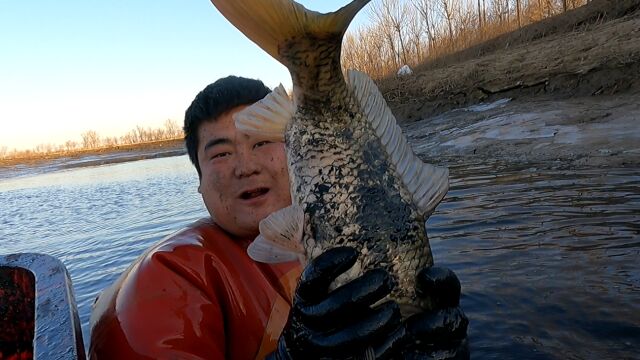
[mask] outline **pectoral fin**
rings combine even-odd
[[[271,214],[260,222],[259,226],[260,234],[249,246],[247,250],[248,255],[255,261],[267,263],[276,263],[299,260],[303,261],[305,257],[304,249],[302,243],[304,213],[301,207],[296,205],[292,205]]]

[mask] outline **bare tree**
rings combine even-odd
[[[347,69],[356,69],[366,73],[373,78],[379,78],[385,75],[396,66],[396,61],[395,48],[391,49],[390,45],[386,37],[388,34],[388,28],[378,23],[374,22],[368,26],[360,28],[353,33],[347,33],[343,42],[342,55],[343,66]]]
[[[432,13],[433,5],[431,4],[432,0],[415,0],[413,4],[420,16],[420,19],[425,23],[424,29],[427,35],[428,47],[430,51],[433,47],[435,38],[434,35],[435,32],[433,28]]]
[[[81,134],[83,146],[84,149],[92,149],[97,148],[100,142],[100,138],[96,131],[92,130],[89,130]]]
[[[369,15],[373,22],[377,23],[379,29],[382,35],[386,42],[386,46],[389,47],[392,53],[392,58],[391,58],[394,63],[394,67],[398,68],[398,63],[396,45],[394,38],[393,27],[390,22],[387,15],[382,6],[379,2],[374,2],[369,9]]]
[[[67,140],[64,144],[64,149],[67,151],[71,151],[77,148],[78,144],[76,142],[71,140]]]
[[[119,140],[118,138],[114,136],[115,137],[105,137],[102,142],[103,145],[109,147],[114,147],[119,145]]]
[[[182,129],[176,121],[172,119],[167,119],[164,124],[164,128],[166,135],[166,137],[170,139],[173,138],[179,138],[183,136],[183,131]]]
[[[483,24],[487,25],[486,24],[487,22],[486,13],[486,0],[482,0],[482,14]]]
[[[454,16],[455,7],[457,2],[456,0],[438,0],[437,4],[441,15],[445,19],[448,32],[448,37],[451,43],[453,42],[454,36],[453,28]]]
[[[0,158],[5,158],[7,155],[8,151],[8,147],[4,145],[2,146],[0,146]]]
[[[385,9],[389,14],[390,22],[393,27],[399,46],[401,52],[399,57],[403,64],[408,64],[408,58],[409,52],[407,48],[407,43],[404,29],[406,24],[408,23],[407,16],[409,12],[407,3],[395,0],[383,0],[383,4],[385,4]]]
[[[493,17],[495,19],[501,24],[505,23],[507,19],[506,15],[507,13],[507,8],[506,4],[509,0],[492,0],[491,8]]]
[[[419,13],[414,11],[407,11],[407,45],[409,49],[409,58],[406,64],[414,65],[423,62],[426,52],[423,48],[423,43],[422,39],[425,25],[421,20]]]
[[[397,68],[407,62],[406,40],[404,37],[404,25],[406,20],[407,10],[407,4],[403,2],[402,4],[397,0],[380,0],[372,4],[369,10],[369,14],[373,21],[378,23],[381,27],[385,39],[394,56],[394,67]]]
[[[135,131],[136,137],[136,142],[140,143],[145,142],[147,142],[145,129],[141,126],[140,125],[136,125]]]

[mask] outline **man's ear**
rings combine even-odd
[[[198,193],[202,194],[201,189],[201,185],[198,185],[198,190],[197,188],[198,192]]]

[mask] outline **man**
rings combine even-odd
[[[447,311],[420,314],[406,322],[401,322],[397,304],[390,300],[374,306],[390,292],[393,284],[385,271],[372,271],[330,293],[329,284],[355,262],[357,255],[351,248],[333,248],[315,259],[303,270],[298,263],[264,264],[255,262],[246,255],[246,248],[257,235],[259,222],[274,211],[291,204],[284,144],[260,140],[237,131],[231,116],[271,92],[260,81],[230,76],[217,81],[200,92],[186,112],[184,129],[187,150],[200,178],[199,191],[211,216],[163,240],[144,253],[96,302],[92,316],[90,357],[94,359],[124,359],[147,358],[160,359],[259,359],[270,357],[279,359],[342,358],[370,355],[385,357],[424,355],[436,351],[463,354],[466,348],[466,319],[458,307],[459,285],[453,274],[422,274],[424,290],[448,295],[431,300]],[[447,345],[442,349],[416,347],[415,343],[432,344],[426,337]],[[453,290],[442,291],[442,283],[446,287],[453,283]]]

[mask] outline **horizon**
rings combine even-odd
[[[158,128],[169,118],[182,124],[184,112],[198,92],[221,76],[234,75],[260,79],[271,89],[281,83],[287,88],[291,88],[291,80],[287,69],[243,35],[225,19],[209,1],[202,0],[187,2],[176,0],[104,3],[73,0],[62,3],[52,3],[39,0],[32,2],[0,2],[0,32],[11,35],[0,38],[3,55],[0,60],[0,146],[11,150],[29,150],[44,144],[60,145],[69,140],[79,142],[82,133],[91,130],[102,136],[121,136],[138,126]],[[316,1],[297,1],[310,9],[322,12],[334,11],[351,1],[346,0]],[[352,22],[350,29],[367,21],[367,12],[364,8]]]

